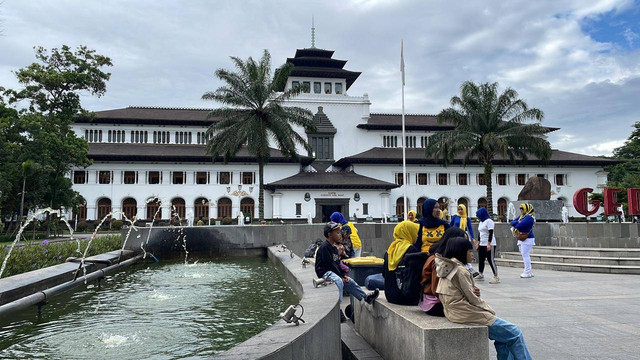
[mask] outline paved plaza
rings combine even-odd
[[[578,273],[541,270],[535,270],[535,279],[519,279],[521,269],[502,267],[499,270],[502,284],[492,285],[486,281],[478,283],[482,296],[496,311],[498,316],[519,325],[523,332],[533,358],[546,360],[553,359],[640,359],[640,275],[621,275]],[[485,275],[491,274],[490,269],[485,269]],[[495,358],[495,350],[492,346],[492,358]]]

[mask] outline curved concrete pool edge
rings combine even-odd
[[[246,341],[214,357],[219,360],[240,359],[322,359],[333,360],[342,358],[341,351],[339,308],[337,289],[333,286],[314,288],[311,280],[316,277],[313,266],[302,267],[302,259],[280,245],[267,248],[268,258],[279,268],[287,283],[300,298],[300,303],[304,308],[304,313],[302,317],[306,322],[298,326],[287,323],[280,319],[277,323]],[[287,306],[295,304],[286,304],[282,310],[283,312]]]

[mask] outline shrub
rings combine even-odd
[[[64,263],[68,257],[75,256],[81,256],[88,244],[88,240],[80,240],[80,253],[78,253],[78,245],[76,241],[65,241],[50,243],[46,240],[40,242],[30,243],[25,245],[19,244],[14,248],[8,261],[5,271],[2,275],[2,278],[62,263]],[[91,256],[119,249],[121,248],[121,236],[105,236],[94,239],[86,256]],[[4,246],[0,248],[0,259],[4,259],[8,252],[10,246]]]
[[[171,220],[171,225],[176,226],[181,226],[181,221],[177,218],[175,218]]]
[[[218,219],[214,218],[210,218],[209,221],[209,225],[216,225],[216,220]]]
[[[198,220],[196,224],[198,226],[204,226],[204,222],[202,220]]]
[[[229,225],[233,223],[233,219],[230,217],[224,217],[221,222],[223,226],[224,225]]]
[[[88,223],[84,221],[81,221],[77,223],[76,230],[78,232],[82,232],[87,231],[88,227],[89,229],[89,225]]]
[[[111,223],[111,229],[115,230],[119,230],[122,229],[123,223],[123,221],[119,220],[113,220]]]

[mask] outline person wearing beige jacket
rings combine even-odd
[[[485,301],[480,298],[480,291],[475,285],[472,277],[465,265],[473,260],[472,244],[464,237],[449,239],[443,256],[437,254],[435,259],[437,275],[439,279],[436,291],[443,305],[446,318],[451,322],[464,324],[488,326],[489,334],[489,339],[494,340],[498,360],[516,359],[532,360],[526,345],[521,331],[516,325],[497,317],[495,312]]]

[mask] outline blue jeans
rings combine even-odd
[[[343,295],[343,290],[346,290],[347,293],[355,297],[356,299],[361,300],[366,296],[365,292],[360,287],[353,279],[349,278],[349,282],[345,284],[340,276],[331,271],[327,271],[322,278],[327,279],[331,279],[337,286],[339,290],[339,302],[342,303]]]
[[[383,275],[381,273],[379,274],[375,274],[367,276],[365,280],[365,287],[369,290],[374,290],[377,288],[380,290],[385,290],[384,286],[385,284]]]
[[[488,327],[489,333],[489,339],[494,340],[494,344],[497,352],[497,360],[531,360],[532,358],[527,348],[521,331],[518,326],[511,323],[500,318],[497,318],[493,325]]]

